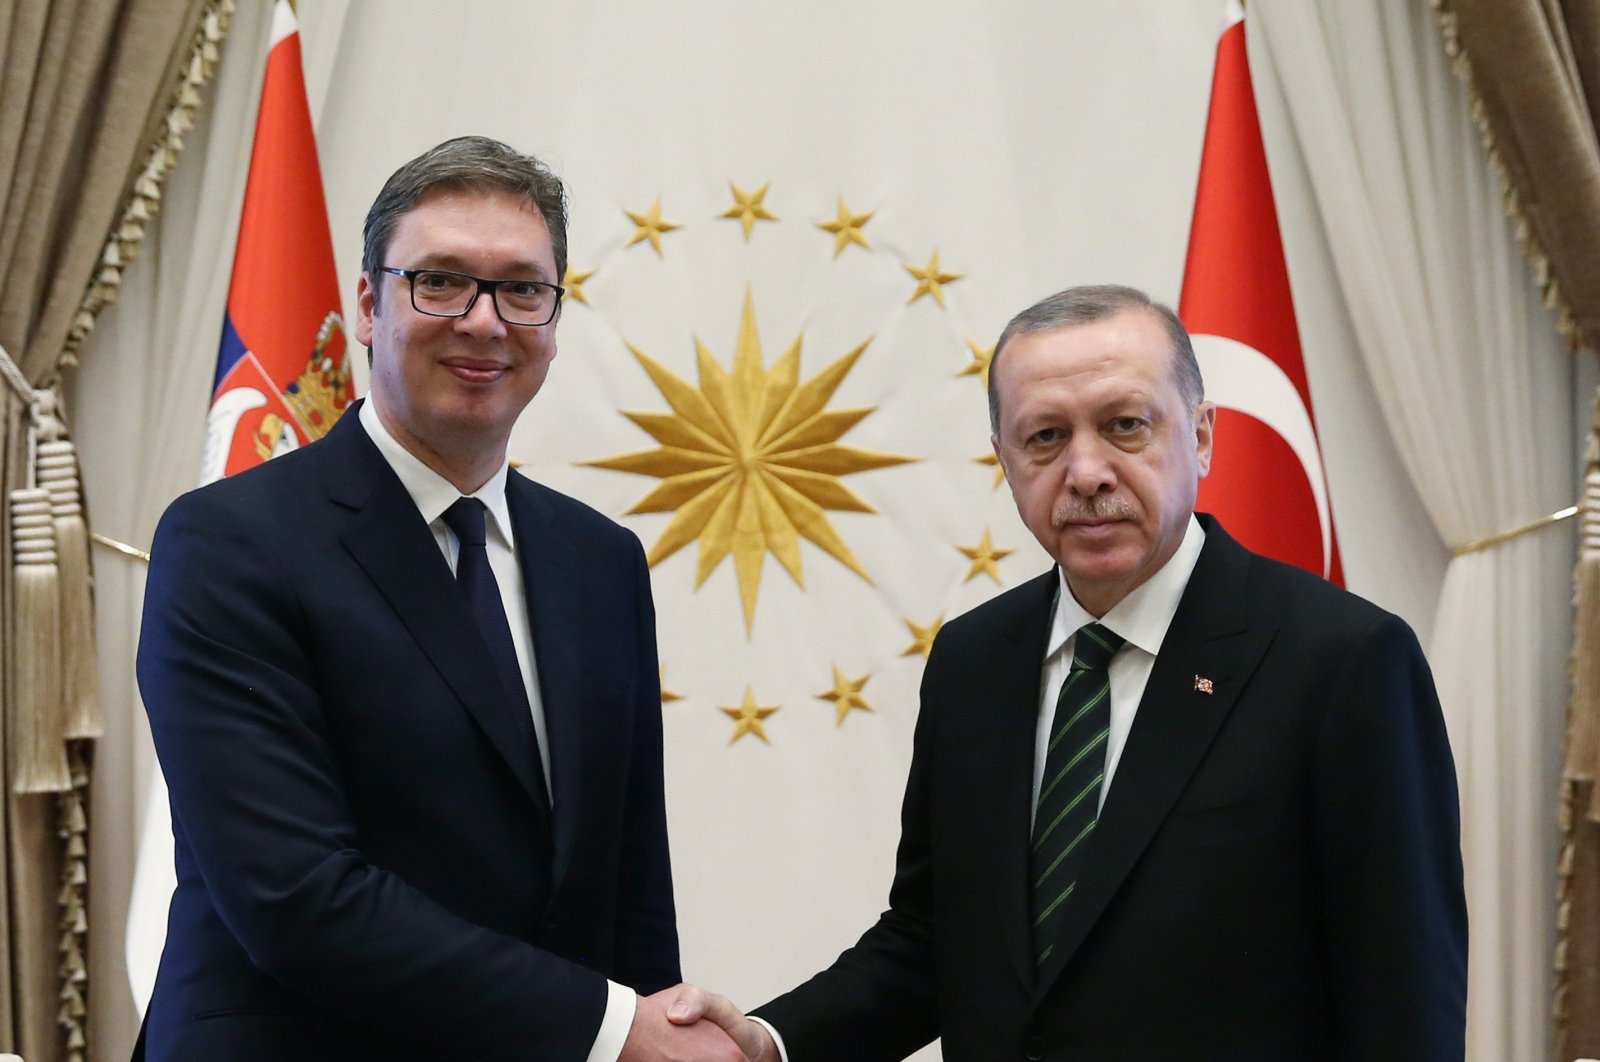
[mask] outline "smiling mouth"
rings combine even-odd
[[[450,359],[440,363],[450,374],[461,380],[472,383],[492,383],[505,375],[509,367],[496,362],[471,359]]]

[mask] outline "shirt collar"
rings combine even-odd
[[[361,424],[405,488],[427,524],[432,525],[462,494],[456,487],[409,451],[387,430],[377,412],[375,404],[369,396],[360,406],[358,415]],[[491,519],[490,526],[497,531],[507,547],[515,548],[506,496],[509,462],[503,461],[500,467],[486,483],[470,496],[483,502]]]
[[[1069,639],[1086,623],[1099,622],[1131,644],[1152,655],[1157,655],[1204,545],[1205,532],[1191,513],[1183,539],[1171,558],[1153,575],[1130,593],[1098,620],[1087,612],[1071,593],[1062,570],[1058,567],[1058,590],[1051,631],[1046,650],[1046,660],[1062,651]]]

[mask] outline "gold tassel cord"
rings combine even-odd
[[[59,578],[50,495],[45,489],[25,488],[10,493],[15,584],[12,636],[16,666],[6,735],[11,749],[12,788],[17,793],[62,792],[72,787],[65,746],[65,713],[60,711],[61,685],[59,610]]]
[[[1452,548],[1452,556],[1459,557],[1472,553],[1479,552],[1538,531],[1578,515],[1579,507],[1575,504],[1530,522]]]
[[[89,537],[95,543],[106,547],[120,553],[148,563],[152,557],[149,552],[101,534],[91,532]]]
[[[103,735],[96,663],[88,534],[83,514],[75,447],[69,440],[61,439],[39,444],[37,462],[39,485],[50,492],[61,590],[61,644],[65,706],[68,714],[65,734],[68,739],[93,738]]]

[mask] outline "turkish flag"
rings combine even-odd
[[[1210,474],[1201,484],[1196,507],[1216,515],[1231,534],[1249,548],[1344,584],[1277,217],[1248,64],[1242,12],[1233,4],[1219,44],[1179,312],[1193,338],[1209,398],[1217,403],[1216,443]]]

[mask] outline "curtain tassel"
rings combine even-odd
[[[39,486],[50,492],[60,588],[60,642],[62,658],[62,693],[67,714],[65,736],[70,739],[101,737],[104,730],[99,697],[88,533],[84,517],[75,445],[67,439],[39,443],[37,462]]]
[[[1572,694],[1564,776],[1568,781],[1593,783],[1600,779],[1600,700],[1600,396],[1597,396],[1596,426],[1589,440],[1583,491],[1580,503],[1578,560],[1574,575],[1575,603],[1573,652],[1570,659]],[[1591,823],[1600,822],[1600,785],[1591,785],[1584,805],[1577,813]]]
[[[60,588],[52,508],[49,491],[41,488],[24,488],[10,492],[15,584],[13,630],[16,670],[8,724],[13,788],[16,793],[62,792],[71,788],[72,780],[66,755],[65,714],[61,710]]]

